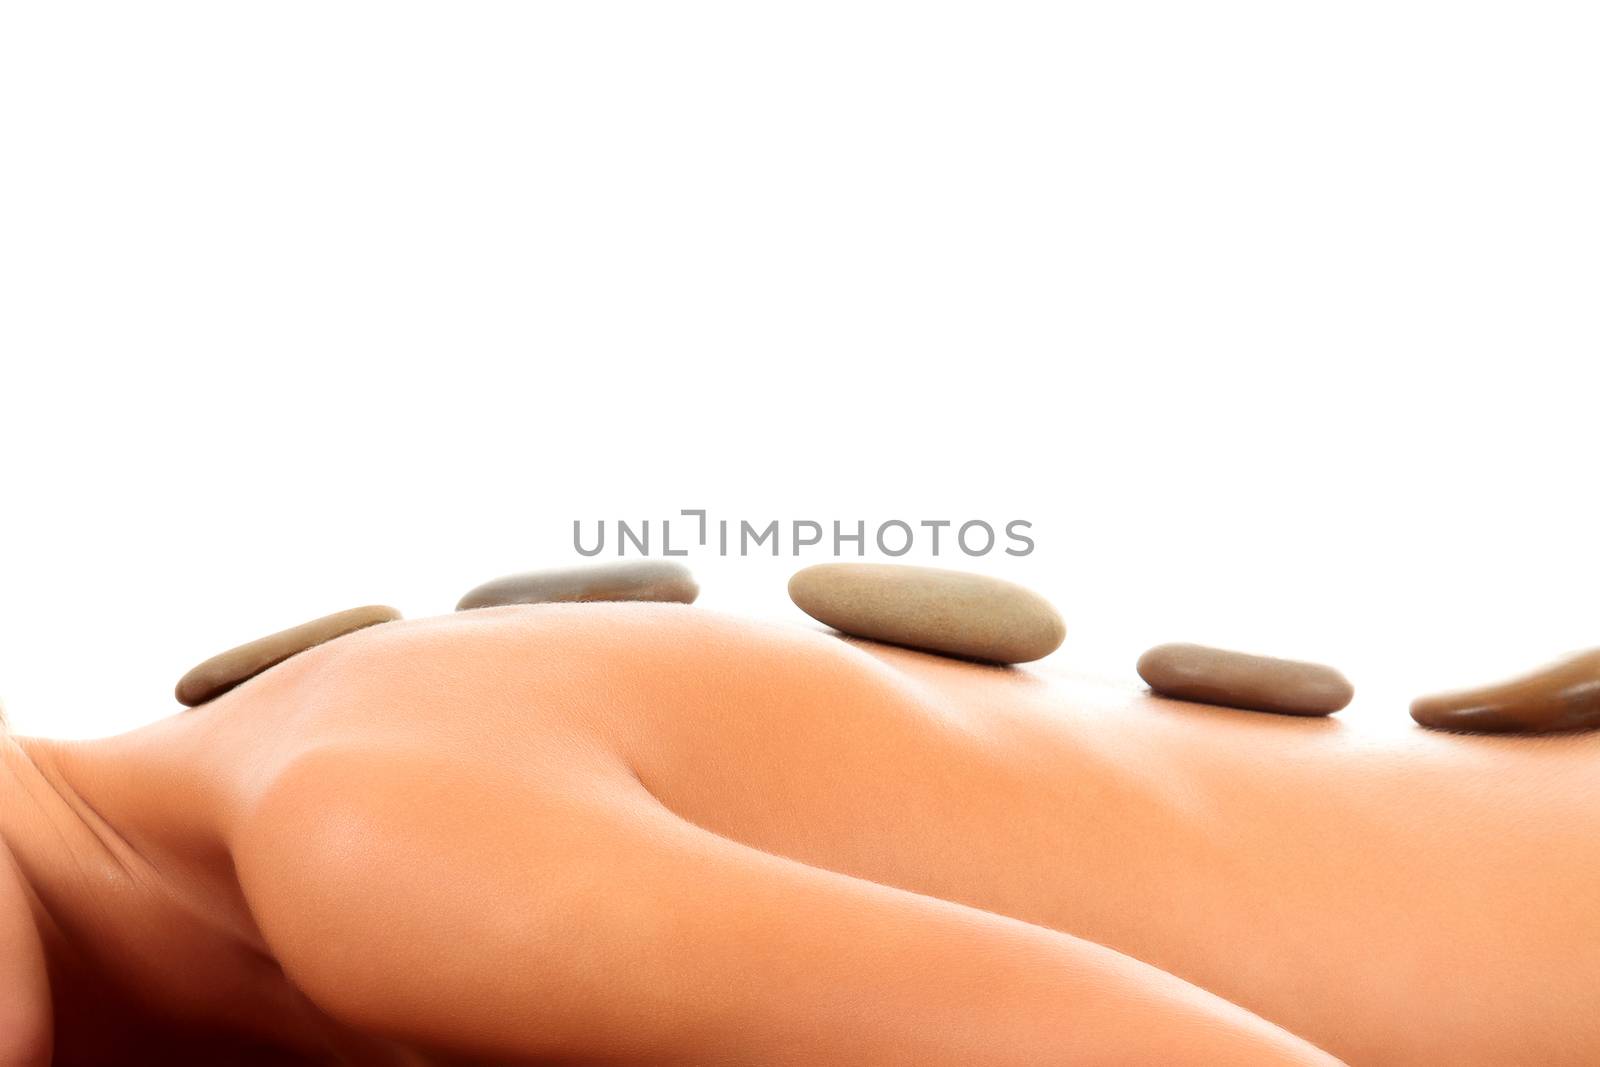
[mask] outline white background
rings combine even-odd
[[[1147,644],[1182,638],[1330,660],[1358,683],[1357,720],[1405,729],[1408,697],[1597,644],[1595,359],[1600,340],[1600,37],[1592,4],[1135,2],[1099,4],[13,4],[0,15],[0,688],[20,730],[76,737],[123,729],[174,711],[170,686],[193,661],[253,636],[361,602],[391,602],[413,616],[447,611],[465,588],[503,572],[573,562],[572,519],[663,517],[694,506],[736,519],[1031,519],[1039,548],[1030,558],[940,559],[1017,579],[1051,596],[1069,622],[1068,644],[1044,666],[1127,680]],[[782,588],[794,560],[693,558],[706,606],[799,621]]]

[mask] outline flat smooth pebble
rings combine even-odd
[[[1006,665],[1037,660],[1057,649],[1065,637],[1065,625],[1056,610],[1041,596],[1021,586],[995,578],[963,572],[906,565],[857,563],[831,563],[812,566],[795,573],[787,585],[792,601],[814,619],[850,635],[959,657]]]
[[[1480,733],[1543,733],[1600,728],[1600,648],[1574,654],[1528,673],[1491,685],[1424,696],[1413,701],[1410,714],[1418,723],[1433,728]]]
[[[186,673],[177,684],[174,694],[180,703],[192,707],[209,701],[256,675],[305,650],[366,627],[399,619],[401,614],[391,607],[373,605],[354,608],[328,615],[244,644],[206,660]]]
[[[1307,716],[1326,716],[1347,706],[1355,694],[1352,686],[1339,671],[1327,666],[1184,643],[1159,644],[1142,655],[1136,667],[1141,678],[1159,695],[1241,709]]]
[[[688,568],[681,564],[665,561],[632,561],[563,569],[530,572],[501,577],[477,586],[462,597],[456,607],[457,611],[517,604],[642,601],[692,604],[698,596],[699,589]]]

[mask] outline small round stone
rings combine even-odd
[[[530,572],[498,578],[475,587],[462,597],[456,607],[457,611],[516,604],[637,601],[693,604],[698,595],[699,589],[688,568],[679,563],[664,561],[631,561],[565,569]]]
[[[1542,733],[1600,728],[1600,649],[1574,654],[1526,674],[1491,685],[1420,697],[1411,704],[1411,715],[1418,723],[1433,728],[1480,733]]]
[[[998,579],[970,573],[906,565],[857,563],[832,563],[813,565],[794,574],[787,586],[793,603],[816,620],[850,635],[947,655],[1000,664],[1027,662],[1041,658],[1058,648],[1065,636],[1065,624],[1049,602],[1026,588]]]
[[[354,608],[325,616],[244,644],[206,660],[186,673],[176,685],[175,696],[180,703],[192,707],[213,699],[249,679],[301,652],[359,629],[399,619],[401,614],[391,607],[374,605]]]
[[[1141,678],[1158,694],[1179,699],[1243,709],[1306,716],[1325,716],[1346,707],[1354,696],[1354,689],[1338,670],[1319,664],[1281,659],[1185,643],[1157,645],[1142,655],[1136,667]]]

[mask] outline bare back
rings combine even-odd
[[[1135,689],[961,663],[673,606],[591,606],[501,609],[379,628],[301,657],[197,713],[225,751],[247,743],[257,756],[218,802],[240,824],[244,887],[263,895],[265,841],[315,839],[329,852],[360,855],[376,813],[311,821],[306,796],[326,801],[378,783],[396,821],[429,825],[473,850],[581,856],[594,809],[646,796],[677,821],[771,857],[1062,932],[1169,972],[1355,1063],[1588,1063],[1600,1054],[1600,1026],[1583,1005],[1600,977],[1600,925],[1589,905],[1600,856],[1599,739],[1495,740],[1411,732],[1376,737],[1354,725],[1228,711],[1161,700]],[[268,900],[262,927],[294,969],[326,931]],[[390,873],[439,906],[462,906],[461,883],[401,867]],[[562,865],[521,877],[583,882],[585,871]],[[466,972],[436,979],[476,989],[488,979]],[[406,783],[382,785],[395,765],[412,769]]]

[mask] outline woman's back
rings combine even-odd
[[[1303,720],[1162,701],[1135,689],[968,664],[670,605],[575,605],[497,609],[373,628],[306,653],[198,710],[106,744],[156,770],[106,805],[168,813],[192,838],[165,867],[197,899],[238,898],[218,919],[277,963],[320,1027],[363,1042],[372,1063],[401,1046],[504,1061],[535,1043],[543,1056],[647,1062],[803,1062],[819,1053],[862,1062],[961,1062],[967,1041],[998,1062],[1159,1058],[1313,1061],[1242,1014],[1160,974],[1164,970],[1355,1063],[1593,1062],[1600,1034],[1583,994],[1600,980],[1600,925],[1587,905],[1600,864],[1600,737],[1483,740],[1404,730],[1380,736],[1341,720]],[[200,857],[211,835],[232,859],[225,870]]]

